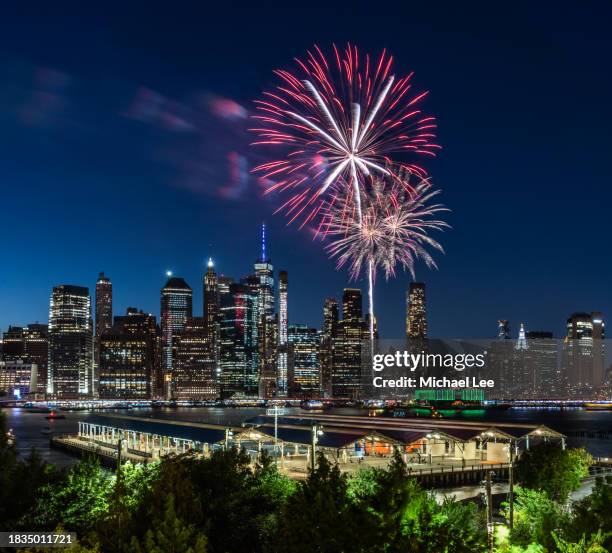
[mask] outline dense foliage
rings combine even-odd
[[[570,493],[578,488],[582,479],[588,475],[588,470],[593,462],[593,457],[583,449],[562,449],[557,444],[545,443],[523,452],[516,465],[516,471],[517,481],[527,488],[545,491],[553,499],[560,502],[566,501]]]
[[[62,472],[42,462],[35,453],[22,461],[7,441],[0,423],[0,526],[2,530],[51,530],[59,528],[78,533],[79,543],[67,550],[73,553],[258,553],[344,553],[478,553],[488,550],[484,510],[474,502],[461,503],[449,499],[439,503],[410,477],[400,455],[395,457],[387,470],[365,469],[350,478],[320,455],[317,467],[300,483],[279,474],[273,461],[264,453],[254,468],[245,452],[235,449],[215,451],[208,459],[185,454],[148,465],[124,464],[118,475],[103,468],[94,460],[85,460]],[[612,482],[598,481],[592,494],[568,508],[565,495],[550,487],[535,489],[524,486],[516,489],[514,528],[495,545],[498,553],[603,553],[611,544]],[[569,456],[580,464],[581,454]],[[557,457],[550,455],[552,462],[558,463]]]

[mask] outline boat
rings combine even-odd
[[[55,410],[52,410],[46,417],[45,415],[45,419],[50,420],[64,419],[66,418],[65,415],[61,414],[62,413],[58,414]]]
[[[324,410],[325,406],[323,402],[319,400],[302,400],[304,401],[300,402],[300,406],[302,409],[311,410]]]
[[[602,411],[612,410],[612,401],[597,401],[593,402],[585,402],[583,407],[587,410],[592,411]]]

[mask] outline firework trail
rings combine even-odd
[[[381,269],[387,279],[395,275],[397,265],[411,273],[414,279],[414,264],[417,259],[422,259],[429,268],[436,268],[436,263],[427,248],[443,252],[442,246],[429,235],[429,231],[442,230],[450,225],[437,218],[440,212],[450,211],[441,204],[431,202],[439,193],[427,179],[420,178],[410,194],[402,187],[395,183],[389,184],[387,178],[376,179],[370,191],[362,196],[362,217],[357,216],[357,206],[350,195],[337,194],[324,205],[319,234],[330,240],[326,248],[330,256],[337,259],[337,268],[348,266],[352,278],[357,279],[361,273],[367,271],[369,288],[370,338],[374,336],[374,311],[373,288],[377,271]],[[401,175],[401,182],[409,182],[409,175]]]
[[[402,187],[407,187],[398,174],[404,169],[425,177],[425,171],[417,165],[392,159],[392,154],[418,154],[434,156],[439,146],[434,143],[436,126],[434,117],[424,115],[418,105],[428,92],[415,93],[412,89],[412,73],[404,77],[396,77],[391,71],[393,58],[384,51],[378,58],[360,54],[356,47],[350,44],[341,52],[334,44],[332,57],[326,58],[317,45],[302,59],[296,59],[297,73],[281,70],[274,71],[280,82],[273,91],[265,92],[263,99],[256,101],[258,125],[252,129],[259,137],[253,144],[277,146],[280,158],[257,166],[253,169],[267,185],[266,194],[275,191],[289,193],[289,198],[276,210],[285,212],[291,222],[302,218],[302,226],[317,218],[328,196],[342,191],[336,184],[341,183],[345,193],[350,192],[360,219],[362,197],[373,177],[387,177]]]

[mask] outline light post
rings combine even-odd
[[[487,532],[488,552],[493,553],[494,542],[493,529],[493,516],[492,493],[492,471],[487,469],[486,474],[486,493],[487,515]]]
[[[285,414],[285,409],[275,406],[266,410],[266,414],[270,416],[274,416],[274,430],[275,452],[275,463],[278,464],[278,416],[281,415],[281,416]]]
[[[509,526],[511,530],[513,528],[514,508],[514,471],[513,467],[514,451],[514,444],[510,440],[509,447]]]
[[[226,428],[225,433],[225,450],[228,451],[229,449],[229,442],[232,437],[233,437],[233,433],[230,428]]]
[[[318,436],[323,434],[322,427],[316,424],[312,424],[312,436],[311,467],[314,472],[316,465],[316,445],[318,441]]]

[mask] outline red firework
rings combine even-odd
[[[384,50],[377,60],[368,55],[361,55],[355,46],[349,44],[342,53],[333,45],[333,56],[328,60],[317,45],[302,59],[295,59],[298,69],[295,74],[285,70],[275,70],[280,82],[273,91],[263,93],[264,98],[256,101],[258,126],[252,129],[259,137],[253,144],[279,147],[279,158],[257,166],[252,171],[259,173],[268,193],[280,191],[291,195],[276,211],[285,211],[291,222],[303,217],[302,226],[317,217],[324,203],[326,194],[333,194],[333,183],[343,183],[354,197],[358,213],[361,218],[361,198],[373,177],[389,177],[410,191],[410,185],[401,181],[401,174],[407,172],[423,177],[427,172],[419,165],[400,159],[394,159],[393,155],[404,153],[434,156],[439,147],[435,142],[435,117],[424,115],[418,105],[428,92],[415,93],[412,89],[413,72],[399,79],[391,71],[393,58]]]

